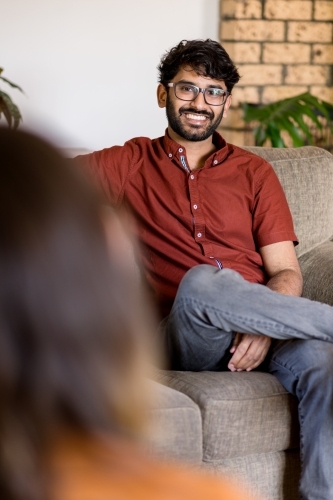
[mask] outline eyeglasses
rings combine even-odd
[[[192,101],[196,99],[200,91],[203,94],[205,102],[210,105],[215,106],[221,106],[226,102],[227,98],[230,94],[228,91],[220,88],[208,87],[210,88],[200,88],[194,85],[186,83],[180,82],[175,83],[168,83],[168,87],[173,87],[175,95],[178,99],[185,101]]]

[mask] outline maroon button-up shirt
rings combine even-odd
[[[262,260],[258,251],[260,247],[286,240],[297,241],[291,216],[283,190],[273,169],[267,161],[249,152],[225,142],[218,133],[214,133],[213,141],[217,149],[206,161],[203,167],[191,172],[188,167],[185,148],[170,139],[168,135],[153,140],[143,137],[132,139],[123,146],[116,146],[84,156],[78,157],[76,161],[83,162],[97,177],[110,201],[119,206],[126,204],[130,207],[136,219],[139,239],[143,246],[143,262],[148,280],[154,291],[162,315],[166,315],[170,310],[180,281],[188,269],[199,264],[207,264],[234,269],[251,282],[265,283],[266,278]]]

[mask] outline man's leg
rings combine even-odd
[[[298,398],[299,402],[298,408],[301,431],[301,449],[302,475],[300,485],[300,493],[302,500],[327,500],[333,498],[333,454],[332,450],[333,444],[333,345],[317,340],[290,340],[277,342],[271,353],[268,371],[277,377],[284,387]]]
[[[249,283],[232,270],[218,270],[210,266],[197,266],[186,274],[180,286],[172,311],[162,326],[173,368],[193,371],[226,369],[229,348],[235,331],[268,335],[274,338],[283,340],[274,344],[271,350],[268,371],[276,376],[286,389],[295,395],[299,401],[299,417],[301,428],[301,441],[302,475],[300,490],[303,500],[325,500],[333,498],[333,457],[332,453],[333,429],[333,307],[298,297],[285,296],[271,291],[266,287]],[[284,340],[294,338],[307,340]]]
[[[272,291],[262,285],[247,282],[237,273],[229,269],[220,270],[210,265],[199,265],[187,272],[180,284],[174,304],[170,314],[161,325],[161,332],[164,336],[165,344],[172,369],[200,371],[226,369],[229,357],[229,349],[235,332],[261,334],[277,339],[316,339],[333,343],[333,308],[327,305],[297,297],[283,295]]]

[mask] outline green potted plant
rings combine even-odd
[[[0,89],[0,120],[3,115],[6,120],[9,127],[14,129],[18,128],[20,121],[22,118],[21,114],[16,104],[12,101],[11,97]],[[17,89],[22,92],[23,92],[22,88],[12,82],[6,78],[2,76],[3,68],[0,68],[0,80],[4,82],[13,88]]]
[[[330,135],[332,138],[333,128],[333,105],[317,98],[308,92],[293,97],[280,100],[272,103],[259,105],[247,103],[243,103],[243,118],[245,122],[254,122],[255,124],[253,131],[255,138],[255,145],[260,146],[269,141],[273,147],[287,147],[282,135],[283,131],[288,134],[294,147],[309,145],[321,145],[325,147],[323,136],[324,129],[328,129]]]

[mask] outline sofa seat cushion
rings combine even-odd
[[[276,452],[250,455],[218,461],[203,462],[203,468],[215,475],[219,476],[223,474],[234,478],[246,486],[247,493],[271,500],[299,500],[298,488],[300,477],[300,469],[299,450],[290,450],[286,452]]]
[[[203,427],[203,461],[210,461],[268,452],[280,451],[299,447],[299,432],[296,399],[285,390],[275,377],[267,373],[255,372],[195,372],[165,371],[159,373],[159,381],[187,395],[200,407]]]
[[[173,389],[152,381],[151,384],[151,400],[148,445],[149,451],[160,458],[166,458],[173,460],[180,460],[195,466],[202,463],[202,423],[200,409],[189,397],[184,394]]]

